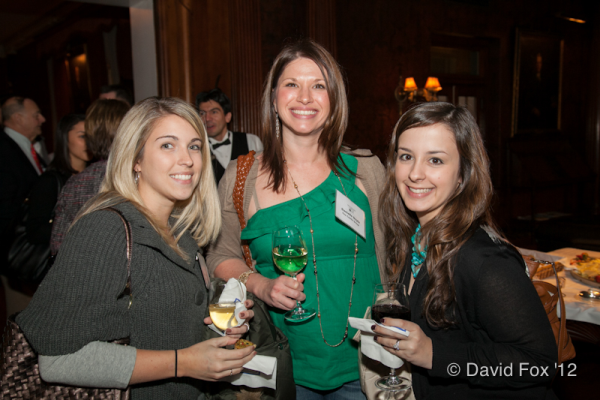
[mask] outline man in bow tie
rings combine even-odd
[[[231,120],[232,116],[231,109],[231,101],[220,89],[216,88],[207,92],[199,93],[196,98],[196,103],[200,115],[206,127],[211,149],[213,171],[218,184],[224,173],[227,166],[231,160],[236,160],[240,155],[244,155],[253,149],[257,152],[264,150],[261,140],[255,135],[241,132],[233,132],[229,131],[227,125]]]

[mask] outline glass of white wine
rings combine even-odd
[[[296,280],[296,275],[307,265],[307,248],[301,232],[299,228],[295,226],[280,228],[272,233],[272,251],[274,263],[279,270]],[[312,317],[316,314],[314,309],[303,308],[300,302],[296,301],[296,307],[292,310],[285,314],[285,320],[297,322],[306,320]]]
[[[220,302],[220,298],[224,288],[225,288],[226,282],[222,281],[217,281],[215,284],[215,291],[209,306],[209,313],[213,323],[215,326],[223,331],[230,328],[237,326],[238,322],[235,316],[235,312],[236,304],[232,302]]]

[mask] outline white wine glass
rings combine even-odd
[[[280,228],[272,233],[272,249],[273,259],[275,266],[285,274],[291,276],[295,281],[297,274],[307,265],[307,249],[305,241],[299,228],[295,226]],[[296,300],[296,307],[292,310],[285,314],[285,319],[289,321],[298,322],[306,320],[312,317],[316,314],[314,309],[303,308],[300,302]]]
[[[388,283],[375,285],[371,312],[373,321],[380,322],[384,318],[389,318],[411,320],[411,313],[406,286],[395,282],[386,282]],[[381,378],[376,382],[376,386],[385,391],[401,391],[408,390],[411,386],[411,381],[405,378],[395,375],[395,369],[391,368],[390,374],[386,377]]]
[[[221,330],[225,331],[238,325],[238,322],[235,316],[236,303],[232,302],[220,302],[220,298],[227,282],[224,281],[219,280],[214,283],[215,291],[209,305],[209,314],[214,325]]]

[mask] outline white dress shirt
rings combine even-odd
[[[39,170],[37,165],[31,153],[31,142],[28,138],[14,130],[4,126],[4,130],[9,137],[17,143],[32,165],[39,175],[44,172]]]
[[[223,167],[226,168],[231,160],[231,155],[233,136],[231,131],[228,131],[226,137],[222,141],[218,141],[214,139],[209,137],[209,142],[211,146],[211,152],[216,158]],[[259,152],[263,150],[263,146],[261,140],[255,135],[246,133],[249,151],[256,150],[254,151]],[[231,143],[229,144],[219,146],[216,150],[212,145],[224,142],[229,139]]]

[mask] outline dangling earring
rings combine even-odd
[[[280,132],[279,119],[277,111],[276,113],[276,139],[279,140]]]
[[[135,175],[134,179],[136,186],[138,185],[139,177],[139,172],[137,171],[135,171]]]

